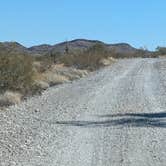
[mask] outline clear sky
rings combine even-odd
[[[154,49],[157,45],[166,46],[166,0],[0,0],[0,41],[17,41],[26,46],[30,46],[44,43],[53,44],[66,40],[76,39],[77,38],[96,39],[111,43],[126,42],[136,47],[145,46],[150,49]]]

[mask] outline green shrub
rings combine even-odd
[[[30,56],[20,55],[1,55],[0,58],[0,91],[2,92],[7,90],[18,91],[25,93],[32,88],[33,84],[33,69],[32,65],[33,61],[31,57]]]

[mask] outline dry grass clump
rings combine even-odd
[[[100,64],[103,66],[108,66],[115,62],[115,59],[111,57],[107,57],[109,58],[102,59],[100,60]]]
[[[42,73],[38,72],[36,74],[35,78],[35,82],[36,86],[37,86],[42,89],[46,89],[47,87],[63,83],[73,80],[78,79],[87,75],[89,73],[85,70],[81,70],[70,67],[67,67],[62,64],[55,64],[57,65],[52,65],[49,70],[46,71]]]
[[[14,104],[19,104],[21,102],[22,96],[19,92],[6,91],[5,93],[0,95],[0,106],[6,106]]]
[[[48,85],[50,84],[45,81],[39,80],[40,79],[37,80],[36,79],[34,83],[36,87],[40,90],[47,90],[45,89],[49,88],[50,85]]]
[[[88,71],[86,70],[82,70],[71,67],[68,67],[55,65],[54,67],[53,65],[53,68],[54,72],[55,72],[60,75],[64,76],[68,78],[68,80],[73,80],[78,79],[82,77],[86,77],[84,76],[88,75]]]
[[[58,73],[57,72],[54,66],[55,66],[57,65],[52,65],[51,67],[44,72],[35,72],[35,86],[36,84],[39,88],[44,89],[48,88],[47,87],[63,83],[68,81],[68,79],[64,76]]]
[[[33,68],[35,71],[36,72],[42,72],[42,65],[40,61],[34,61],[33,64]]]
[[[63,83],[68,81],[68,79],[64,76],[58,74],[53,71],[48,71],[42,74],[44,82],[45,81],[46,82],[51,86]]]
[[[56,69],[63,66],[64,65],[58,64],[55,65],[54,58],[52,57],[43,56],[41,57],[37,57],[33,63],[33,67],[35,72],[35,85],[40,89],[46,89],[50,86],[51,86],[63,83],[68,81],[67,77],[64,77],[66,76],[59,73],[58,73]]]

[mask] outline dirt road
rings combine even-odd
[[[0,165],[3,166],[62,166],[166,166],[166,59],[126,59],[119,61],[113,65],[91,74],[87,78],[83,78],[77,81],[51,88],[44,92],[42,96],[34,97],[18,106],[14,106],[5,111],[0,111]]]

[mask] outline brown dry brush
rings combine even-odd
[[[95,44],[95,45],[86,50],[81,52],[82,51],[70,53],[60,57],[57,61],[61,62],[59,63],[63,63],[67,66],[73,66],[80,69],[84,69],[95,70],[101,67],[100,61],[104,58],[107,58],[112,55],[111,54],[106,48],[103,44]]]

